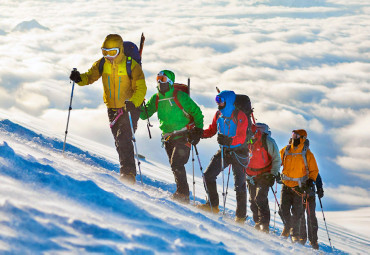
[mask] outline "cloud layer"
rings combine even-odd
[[[155,92],[155,75],[159,70],[168,69],[175,71],[177,81],[184,82],[191,77],[192,97],[203,107],[206,127],[211,122],[215,109],[215,86],[248,94],[252,101],[257,120],[269,124],[280,148],[286,144],[292,129],[305,128],[308,132],[312,150],[316,155],[324,181],[331,184],[354,185],[368,190],[370,179],[368,172],[370,164],[370,136],[367,131],[370,124],[370,5],[364,1],[306,1],[302,0],[226,1],[132,1],[73,1],[16,1],[4,0],[0,5],[2,12],[0,22],[0,64],[0,111],[12,116],[20,121],[28,115],[44,122],[45,127],[56,134],[64,134],[65,124],[71,91],[71,85],[68,79],[70,70],[75,66],[84,73],[100,56],[100,45],[108,33],[120,33],[124,39],[138,43],[141,32],[145,32],[146,40],[143,56],[143,67],[148,88],[147,99]],[[113,146],[105,108],[102,102],[101,81],[91,86],[75,88],[70,133]],[[158,124],[155,115],[151,120],[155,126],[152,130],[154,138],[149,141],[144,121],[139,123],[138,137],[140,153],[167,163],[164,151],[160,149]],[[216,149],[216,142],[209,139],[201,142],[202,161],[205,168]]]

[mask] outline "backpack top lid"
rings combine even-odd
[[[249,118],[253,111],[252,108],[250,98],[246,95],[241,94],[237,94],[235,100],[234,104],[236,109],[243,111]]]
[[[264,133],[268,135],[269,136],[271,136],[271,132],[269,126],[267,124],[263,123],[256,123],[255,126],[256,131],[258,130],[262,132],[260,133]]]
[[[141,62],[141,58],[139,50],[137,46],[137,45],[132,42],[128,41],[124,41],[123,43],[124,55],[128,57],[132,57],[139,65],[143,64]]]

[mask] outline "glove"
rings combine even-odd
[[[265,182],[267,186],[271,187],[273,186],[275,182],[275,178],[276,178],[273,174],[269,174],[264,176],[266,182]]]
[[[136,108],[134,104],[130,101],[126,100],[128,101],[125,101],[126,106],[126,110],[127,112],[131,112],[135,110]]]
[[[283,181],[282,183],[280,172],[279,172],[276,177],[276,182],[279,184],[283,184]]]
[[[317,194],[320,199],[324,196],[324,192],[323,188],[319,188],[316,193],[317,193]]]
[[[314,181],[312,179],[308,179],[306,182],[305,186],[308,188],[312,188],[314,185]]]
[[[222,134],[218,134],[217,140],[220,145],[225,146],[230,146],[232,142],[233,138],[226,136]]]
[[[197,145],[199,142],[203,134],[203,129],[197,127],[193,127],[195,128],[191,129],[188,135],[188,142],[192,144],[193,145]]]
[[[75,82],[78,83],[82,81],[79,71],[75,70],[72,70],[72,71],[69,78],[71,78],[69,79]]]

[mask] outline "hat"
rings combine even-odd
[[[123,47],[123,40],[121,36],[117,34],[110,34],[108,35],[107,35],[103,43],[102,48],[108,49],[113,48],[119,48],[121,51]]]
[[[175,75],[172,71],[168,70],[163,70],[158,73],[162,73],[169,78],[172,82],[172,85],[175,81]]]
[[[297,134],[302,137],[306,137],[307,139],[307,132],[303,129],[300,129],[296,130],[291,131]]]

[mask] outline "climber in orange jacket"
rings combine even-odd
[[[302,129],[297,130],[293,130],[289,144],[280,150],[280,154],[283,168],[281,178],[283,185],[281,193],[281,213],[285,223],[283,231],[281,235],[285,237],[291,236],[292,242],[300,242],[300,221],[303,216],[304,210],[303,203],[304,205],[310,192],[307,192],[316,180],[318,173],[318,167],[314,156],[309,147],[309,141],[307,138],[307,132]]]

